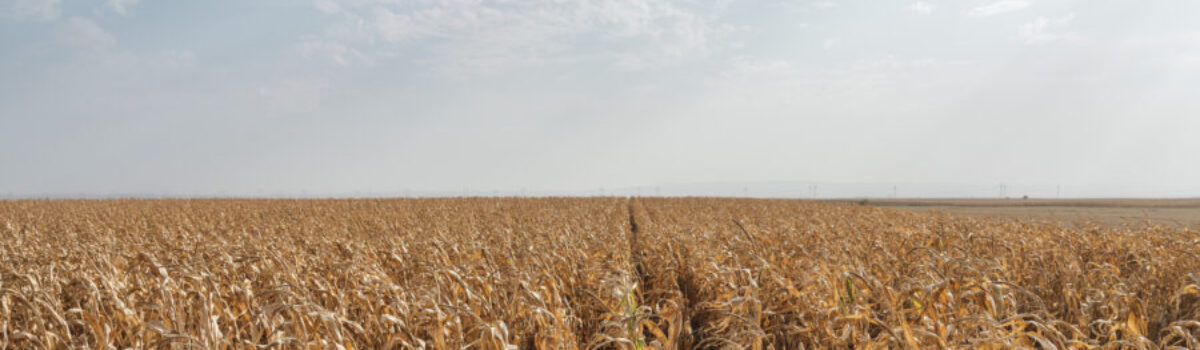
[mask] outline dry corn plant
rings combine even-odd
[[[89,349],[159,348],[182,349],[823,349],[830,348],[1137,349],[1200,348],[1200,232],[1159,226],[1061,226],[1056,224],[915,214],[864,206],[780,200],[568,198],[483,198],[475,199],[287,200],[32,200],[0,202],[0,348]]]

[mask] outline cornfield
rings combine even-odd
[[[0,200],[0,349],[198,348],[203,349],[695,349],[965,348],[1118,349],[1200,348],[1200,233],[1180,228],[1156,226],[1063,226],[1058,224],[909,213],[867,206],[782,200],[625,198],[471,199],[245,200]]]

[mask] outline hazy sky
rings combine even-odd
[[[416,191],[569,190],[715,182],[810,181],[861,183],[1055,184],[1089,186],[1105,196],[1104,188],[1156,188],[1153,194],[1200,195],[1200,1],[778,1],[522,0],[474,1],[319,0],[315,1],[0,0],[0,195],[72,193],[100,194],[259,195]]]

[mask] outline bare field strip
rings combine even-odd
[[[871,205],[883,206],[920,213],[935,212],[943,212],[956,215],[1030,220],[1031,221],[1047,221],[1076,226],[1100,225],[1111,226],[1130,226],[1163,225],[1200,229],[1200,200],[1194,199],[1066,199],[1062,200],[1036,199],[1023,200],[1017,199],[899,199],[868,200]]]
[[[543,199],[481,198],[475,199],[283,200],[170,200],[0,201],[0,348],[343,348],[602,349],[1025,348],[1200,348],[1200,232],[1172,226],[1080,227],[1041,222],[920,214],[880,207],[801,201],[730,199],[571,198]]]
[[[895,199],[889,198],[887,199],[872,199],[872,203],[887,205],[926,206],[969,206],[992,207],[1036,207],[1041,206],[1064,207],[1101,207],[1134,208],[1181,208],[1185,209],[1200,208],[1200,199],[1194,198],[1163,198],[1159,199],[1139,198],[1107,198],[1049,199],[1040,198],[1026,199],[970,198],[947,198],[943,199],[935,198]]]

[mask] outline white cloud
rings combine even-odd
[[[140,0],[107,0],[104,7],[118,14],[123,15],[128,15],[130,9],[134,6],[138,4]]]
[[[77,17],[74,17],[67,20],[61,28],[60,33],[60,39],[67,45],[83,49],[94,52],[104,52],[110,50],[115,47],[117,40],[111,33],[97,25],[89,19]]]
[[[729,29],[712,23],[697,9],[666,2],[643,0],[592,0],[550,3],[497,0],[446,0],[442,1],[416,1],[401,7],[367,1],[345,1],[336,5],[343,20],[338,27],[326,32],[336,34],[325,38],[375,57],[385,57],[390,45],[420,46],[428,57],[413,57],[416,61],[456,70],[492,71],[508,67],[605,59],[612,68],[635,69],[661,66],[709,53],[711,36]],[[333,6],[319,5],[324,7],[332,13]]]
[[[381,38],[386,41],[392,43],[426,37],[435,37],[449,35],[445,30],[453,30],[449,26],[462,26],[467,24],[461,21],[450,22],[445,17],[445,13],[440,10],[426,12],[409,15],[397,14],[385,8],[377,8],[374,12],[374,26]],[[437,25],[440,21],[445,21],[444,26]]]
[[[320,11],[329,14],[335,14],[341,12],[341,6],[336,2],[332,0],[316,0],[313,5]]]
[[[1021,0],[1003,0],[975,7],[967,11],[967,16],[977,17],[981,17],[994,15],[1023,10],[1031,5],[1029,1]]]
[[[60,15],[59,4],[61,0],[11,0],[9,1],[4,1],[5,5],[0,5],[0,17],[18,20],[45,21],[58,19]]]
[[[305,58],[327,60],[339,66],[346,66],[355,63],[360,63],[371,64],[374,60],[368,55],[358,50],[336,42],[317,39],[310,39],[299,44],[297,48]]]
[[[192,51],[183,49],[167,49],[139,52],[120,47],[118,40],[113,34],[87,18],[71,17],[56,24],[55,34],[59,44],[72,49],[79,55],[82,63],[114,71],[129,69],[161,73],[187,70],[196,64],[196,56]]]
[[[931,13],[936,9],[936,5],[931,4],[923,1],[919,1],[912,4],[907,7],[907,8],[912,11],[923,14],[927,14]]]
[[[1061,32],[1074,18],[1076,14],[1072,13],[1060,18],[1052,19],[1044,17],[1040,17],[1031,22],[1023,24],[1018,28],[1018,36],[1023,43],[1030,45],[1054,43],[1055,42],[1078,42],[1083,39],[1080,35],[1070,32]]]

